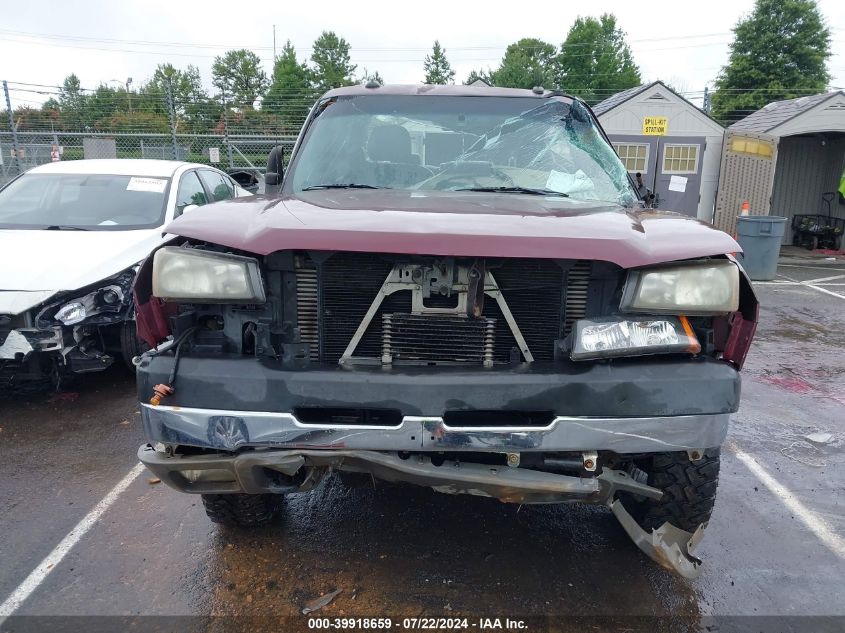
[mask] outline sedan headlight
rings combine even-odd
[[[625,319],[613,318],[576,321],[574,329],[574,340],[571,355],[572,360],[582,360],[670,353],[700,353],[701,347],[686,317],[670,317],[657,319],[645,318]]]
[[[121,285],[115,284],[100,288],[62,306],[56,311],[54,318],[67,326],[80,323],[89,317],[105,313],[119,312],[125,302],[127,294]]]
[[[629,271],[620,307],[621,311],[661,314],[711,315],[737,311],[739,302],[739,269],[733,262],[725,260]]]
[[[131,287],[136,274],[135,266],[118,274],[72,293],[63,293],[66,297],[61,301],[47,305],[37,315],[35,320],[37,328],[53,328],[58,323],[68,326],[84,323],[101,325],[118,322],[124,319],[131,302]]]
[[[177,247],[164,247],[155,253],[153,262],[152,285],[152,294],[160,299],[202,303],[264,303],[266,299],[257,259],[253,258]]]

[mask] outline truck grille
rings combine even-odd
[[[482,318],[474,319],[453,315],[411,315],[411,290],[399,290],[385,298],[355,349],[354,357],[379,363],[386,354],[395,362],[488,364],[509,362],[519,357],[516,340],[496,301],[488,296],[485,300]],[[435,258],[339,252],[317,262],[301,257],[296,272],[299,323],[303,342],[310,344],[311,360],[334,365],[339,361],[396,262],[419,262]],[[585,316],[591,266],[589,261],[559,262],[542,259],[487,260],[487,269],[495,279],[535,361],[548,361],[554,358],[554,341],[567,335],[575,320]],[[454,305],[454,297],[432,296],[427,306]]]
[[[384,363],[389,358],[393,362],[410,362],[433,363],[446,361],[455,363],[480,364],[493,362],[496,320],[484,317],[477,319],[471,319],[454,316],[433,316],[397,313],[382,315],[382,357]]]
[[[315,361],[319,359],[319,307],[318,278],[316,266],[311,260],[301,260],[296,270],[297,304],[297,321],[302,342],[308,344],[310,360]]]

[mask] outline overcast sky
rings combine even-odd
[[[158,63],[169,61],[179,68],[192,63],[200,68],[205,84],[210,87],[210,69],[214,56],[230,48],[249,47],[261,57],[269,76],[273,51],[273,23],[279,48],[289,38],[303,59],[310,55],[310,45],[322,30],[334,30],[351,44],[353,61],[359,70],[378,71],[387,83],[416,83],[422,80],[422,62],[434,39],[440,40],[461,82],[473,68],[495,68],[507,45],[523,37],[535,37],[560,45],[575,17],[613,12],[627,36],[644,80],[666,79],[697,102],[703,88],[711,83],[727,59],[730,31],[738,19],[752,9],[754,0],[712,0],[697,3],[594,0],[587,2],[472,2],[429,0],[423,2],[326,0],[306,2],[252,0],[239,2],[168,0],[84,0],[13,3],[7,0],[0,29],[0,79],[56,86],[72,71],[80,77],[83,87],[94,88],[101,82],[122,83],[131,76],[135,87],[149,79]],[[820,8],[832,29],[834,54],[829,63],[833,87],[845,87],[845,27],[845,1],[819,0]],[[37,105],[50,96],[16,89],[12,94],[13,106],[24,104]]]

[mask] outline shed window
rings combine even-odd
[[[693,174],[697,172],[699,148],[699,145],[692,145],[668,144],[664,146],[663,169],[663,173],[668,174]]]
[[[612,144],[627,171],[646,173],[648,160],[649,148],[649,144]]]

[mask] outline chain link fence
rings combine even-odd
[[[119,133],[18,132],[0,132],[0,184],[33,167],[57,160],[104,159],[141,159],[179,160],[210,165],[227,171],[244,170],[265,172],[268,153],[276,144],[285,147],[285,155],[289,156],[295,140],[294,136],[248,135]]]

